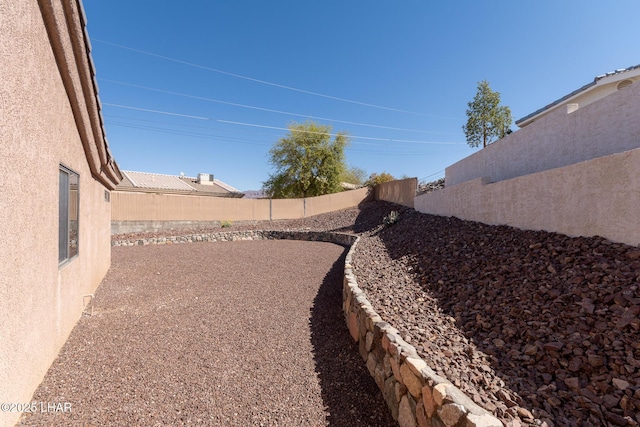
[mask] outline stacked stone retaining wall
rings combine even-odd
[[[371,375],[380,389],[394,417],[401,427],[498,427],[504,424],[480,407],[446,379],[437,375],[418,355],[416,349],[402,339],[398,331],[386,322],[376,313],[363,292],[358,286],[351,262],[359,238],[352,234],[298,230],[273,231],[255,230],[195,234],[170,237],[159,237],[111,241],[113,246],[125,246],[163,244],[174,244],[194,242],[213,242],[276,239],[331,242],[350,248],[345,260],[343,288],[343,309],[349,332],[358,345],[360,353]]]
[[[401,427],[437,427],[441,426],[496,427],[504,425],[499,420],[480,407],[446,379],[437,375],[418,355],[416,349],[402,339],[398,331],[382,319],[373,308],[367,299],[365,293],[358,287],[351,261],[357,245],[357,239],[346,256],[343,289],[343,309],[350,334],[358,344],[360,353],[369,371],[382,393],[394,417]]]
[[[357,236],[344,233],[318,232],[301,230],[269,231],[259,230],[247,230],[245,231],[215,232],[213,233],[200,233],[168,237],[157,237],[133,239],[112,240],[112,246],[125,246],[165,244],[174,244],[196,242],[217,242],[232,241],[255,240],[289,240],[318,241],[334,243],[349,247],[355,242]]]

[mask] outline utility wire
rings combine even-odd
[[[174,116],[202,120],[208,121],[213,119],[204,117],[191,115],[182,114],[163,111],[143,108],[123,105],[110,103],[103,103],[101,104],[113,107],[134,110],[153,113]]]
[[[103,105],[120,108],[166,115],[189,118],[208,121],[212,121],[229,124],[270,129],[289,131],[291,129],[280,127],[249,123],[226,120],[210,118],[164,111],[124,105],[108,103],[104,102]],[[349,135],[350,138],[357,139],[385,141],[392,143],[406,143],[425,144],[448,145],[456,145],[459,143],[452,142],[430,141],[410,140],[389,138],[385,138]],[[330,133],[331,136],[341,135],[341,133]],[[309,132],[312,133],[317,133],[324,134],[320,132]]]
[[[150,56],[177,63],[225,75],[258,83],[292,91],[325,98],[354,104],[368,107],[409,114],[427,117],[432,117],[450,119],[454,119],[451,117],[442,116],[400,109],[378,105],[320,93],[297,88],[290,86],[275,83],[234,73],[190,62],[158,54],[131,47],[118,44],[95,38],[91,38],[92,42],[97,42]]]
[[[243,138],[231,137],[220,135],[215,135],[198,132],[190,132],[145,125],[139,125],[114,121],[108,121],[109,125],[150,131],[167,134],[178,135],[225,142],[226,143],[230,142],[242,144],[265,146],[271,146],[272,144]],[[345,150],[349,152],[365,153],[369,155],[400,156],[409,156],[424,155],[427,153],[411,151],[409,152],[395,150],[391,151],[376,151],[346,147]],[[370,145],[384,145],[382,144],[367,144]]]
[[[256,110],[313,119],[320,120],[324,120],[339,123],[390,130],[392,130],[430,134],[454,134],[449,132],[437,132],[387,126],[363,123],[329,118],[315,116],[279,110],[237,103],[199,96],[172,91],[124,82],[109,79],[99,78],[100,81],[147,90],[162,93],[194,99],[215,103]]]
[[[418,181],[424,181],[424,180],[432,177],[437,176],[445,172],[445,170],[442,170],[437,172],[422,178]]]

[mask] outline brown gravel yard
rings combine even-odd
[[[74,401],[74,419],[104,424],[301,425],[395,425],[349,334],[341,310],[341,276],[345,255],[342,247],[324,243],[256,241],[114,248],[113,268],[97,292],[95,316],[81,320],[33,401]],[[508,426],[640,426],[640,248],[610,242],[599,237],[577,238],[541,231],[527,231],[423,214],[385,202],[370,202],[354,208],[298,220],[233,225],[229,228],[112,236],[114,242],[237,230],[327,230],[358,234],[361,238],[352,260],[358,283],[380,316],[396,328],[434,371],[445,377]],[[383,218],[395,209],[400,213],[397,224],[383,227]],[[58,418],[28,418],[26,424],[49,425]],[[255,314],[251,321],[245,321],[244,311]]]
[[[71,402],[72,412],[25,414],[21,425],[101,425],[334,426],[386,426],[395,424],[374,382],[370,377],[347,331],[341,309],[341,290],[345,248],[329,243],[286,241],[255,241],[113,248],[112,268],[95,295],[93,316],[82,318],[32,399],[39,402]]]

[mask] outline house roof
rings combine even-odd
[[[123,179],[120,183],[117,188],[121,190],[138,191],[160,192],[205,195],[223,197],[242,197],[243,194],[231,186],[221,181],[216,179],[209,185],[199,184],[197,178],[171,175],[132,171],[122,171]]]
[[[593,81],[547,105],[520,119],[515,122],[520,128],[531,122],[535,118],[540,116],[552,109],[584,94],[596,87],[605,84],[609,84],[628,78],[630,74],[636,75],[640,74],[640,64],[628,68],[615,70],[595,77]]]
[[[159,174],[142,172],[128,171],[122,171],[124,176],[126,177],[131,186],[137,188],[166,190],[189,191],[193,191],[193,188],[184,182],[177,176]]]
[[[207,185],[199,184],[197,178],[193,177],[180,177],[181,181],[182,180],[192,187],[199,191],[208,192],[225,192],[240,193],[240,191],[233,187],[217,179],[213,179],[213,185]]]
[[[91,55],[91,46],[86,27],[86,17],[81,0],[74,0],[63,2],[57,2],[41,0],[39,3],[43,19],[50,41],[52,51],[76,121],[79,135],[92,176],[107,188],[113,190],[123,177],[110,150],[105,134],[94,64]]]

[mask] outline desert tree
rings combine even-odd
[[[394,181],[395,177],[387,172],[383,172],[379,174],[377,173],[372,173],[369,177],[365,183],[365,185],[371,188],[372,188],[379,184],[387,182]]]
[[[346,170],[344,150],[349,141],[348,136],[343,132],[336,133],[332,140],[331,126],[311,122],[299,123],[288,124],[288,135],[278,140],[269,151],[269,162],[275,170],[263,184],[263,188],[268,196],[274,198],[297,198],[317,196],[341,191],[341,178]]]
[[[357,185],[359,186],[364,184],[367,176],[367,172],[362,168],[354,166],[349,166],[344,172],[341,178],[341,182],[346,183]]]
[[[473,100],[468,103],[468,108],[466,112],[468,118],[467,122],[463,127],[467,142],[472,147],[477,147],[481,144],[484,147],[498,139],[502,138],[509,133],[512,120],[511,112],[508,106],[500,106],[500,93],[492,91],[487,81],[482,81],[478,83],[477,92]]]

